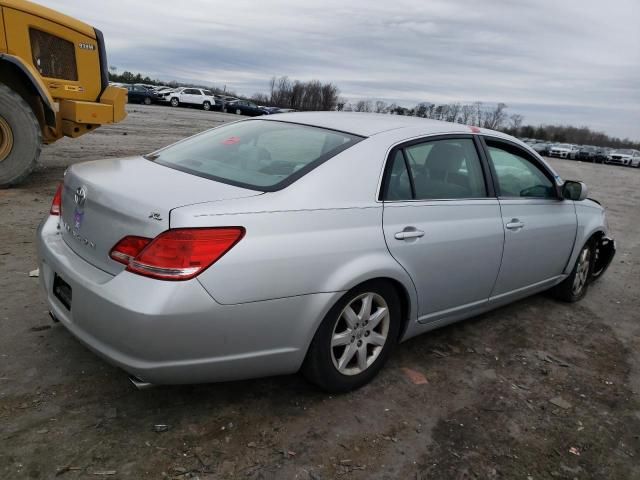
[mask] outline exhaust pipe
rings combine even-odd
[[[139,390],[143,390],[151,388],[154,386],[153,384],[146,382],[143,381],[137,377],[130,375],[129,378],[130,382]]]
[[[54,316],[53,312],[49,311],[49,315],[53,322],[55,323],[59,323],[59,321],[55,315]]]

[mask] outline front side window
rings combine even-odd
[[[213,129],[147,156],[151,160],[166,166],[207,178],[247,188],[263,191],[271,191],[280,189],[310,171],[318,165],[361,140],[358,136],[326,129],[283,122],[259,120],[251,120],[229,124]]]
[[[500,142],[487,140],[489,154],[497,179],[500,197],[550,198],[556,198],[557,194],[554,184],[541,169],[530,160],[527,154],[516,147]]]
[[[388,171],[388,179],[386,199],[391,200],[413,199],[422,200],[485,198],[487,194],[482,167],[473,140],[469,138],[458,139],[452,138],[415,144],[404,148],[404,156],[396,154],[391,160],[393,164]],[[405,168],[401,165],[406,162]]]
[[[74,44],[67,40],[40,30],[31,27],[29,30],[33,64],[42,76],[46,77],[72,81],[77,81],[78,77]]]

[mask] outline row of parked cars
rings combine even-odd
[[[531,146],[535,151],[544,156],[585,161],[596,163],[604,163],[635,167],[640,169],[640,151],[632,149],[620,149],[616,150],[608,147],[600,147],[588,145],[580,146],[574,144],[562,143],[552,143],[531,139],[523,139],[523,141]]]
[[[241,115],[256,116],[268,114],[290,112],[294,110],[257,105],[253,102],[226,95],[219,95],[207,89],[194,87],[181,87],[175,88],[167,86],[155,86],[143,84],[118,84],[128,90],[128,103],[157,104],[162,104],[174,107],[184,106],[197,107],[207,111],[214,110]]]

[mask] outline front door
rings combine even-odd
[[[498,199],[488,193],[485,174],[478,155],[475,142],[471,136],[456,136],[410,144],[394,150],[389,159],[383,190],[384,209],[383,228],[389,251],[411,276],[418,294],[418,319],[423,322],[479,307],[486,303],[496,280],[500,265],[504,236]]]
[[[573,201],[562,199],[558,193],[553,175],[549,170],[530,153],[515,144],[494,138],[485,138],[491,166],[493,170],[499,197],[505,231],[504,253],[499,276],[492,296],[500,295],[520,289],[540,284],[558,277],[564,270],[573,248],[577,230],[577,218]]]

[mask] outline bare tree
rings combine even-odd
[[[339,91],[337,87],[331,83],[324,84],[317,80],[313,80],[304,82],[298,80],[292,81],[286,76],[278,77],[273,77],[269,83],[270,93],[269,104],[275,106],[300,110],[331,110],[335,109],[338,103],[338,97]]]
[[[375,113],[387,113],[388,106],[386,102],[379,100],[375,102],[375,104],[374,109]]]
[[[474,110],[474,109],[473,105],[470,105],[466,104],[461,107],[460,114],[458,118],[459,123],[469,125],[472,121]]]
[[[495,129],[500,129],[504,123],[507,117],[506,111],[507,105],[503,103],[498,103],[495,108],[487,112],[486,112],[483,124],[484,128]]]
[[[518,135],[523,123],[524,118],[522,115],[518,114],[512,114],[509,118],[510,123],[509,128],[514,131],[514,135]]]
[[[372,103],[370,100],[360,100],[353,106],[353,110],[357,112],[371,112],[373,108]]]
[[[447,108],[445,120],[449,122],[456,122],[457,119],[462,107],[461,107],[460,103],[454,103],[448,105],[448,110]]]
[[[473,103],[474,109],[474,118],[472,122],[473,125],[480,126],[482,125],[483,117],[482,102],[478,101],[477,101]]]

